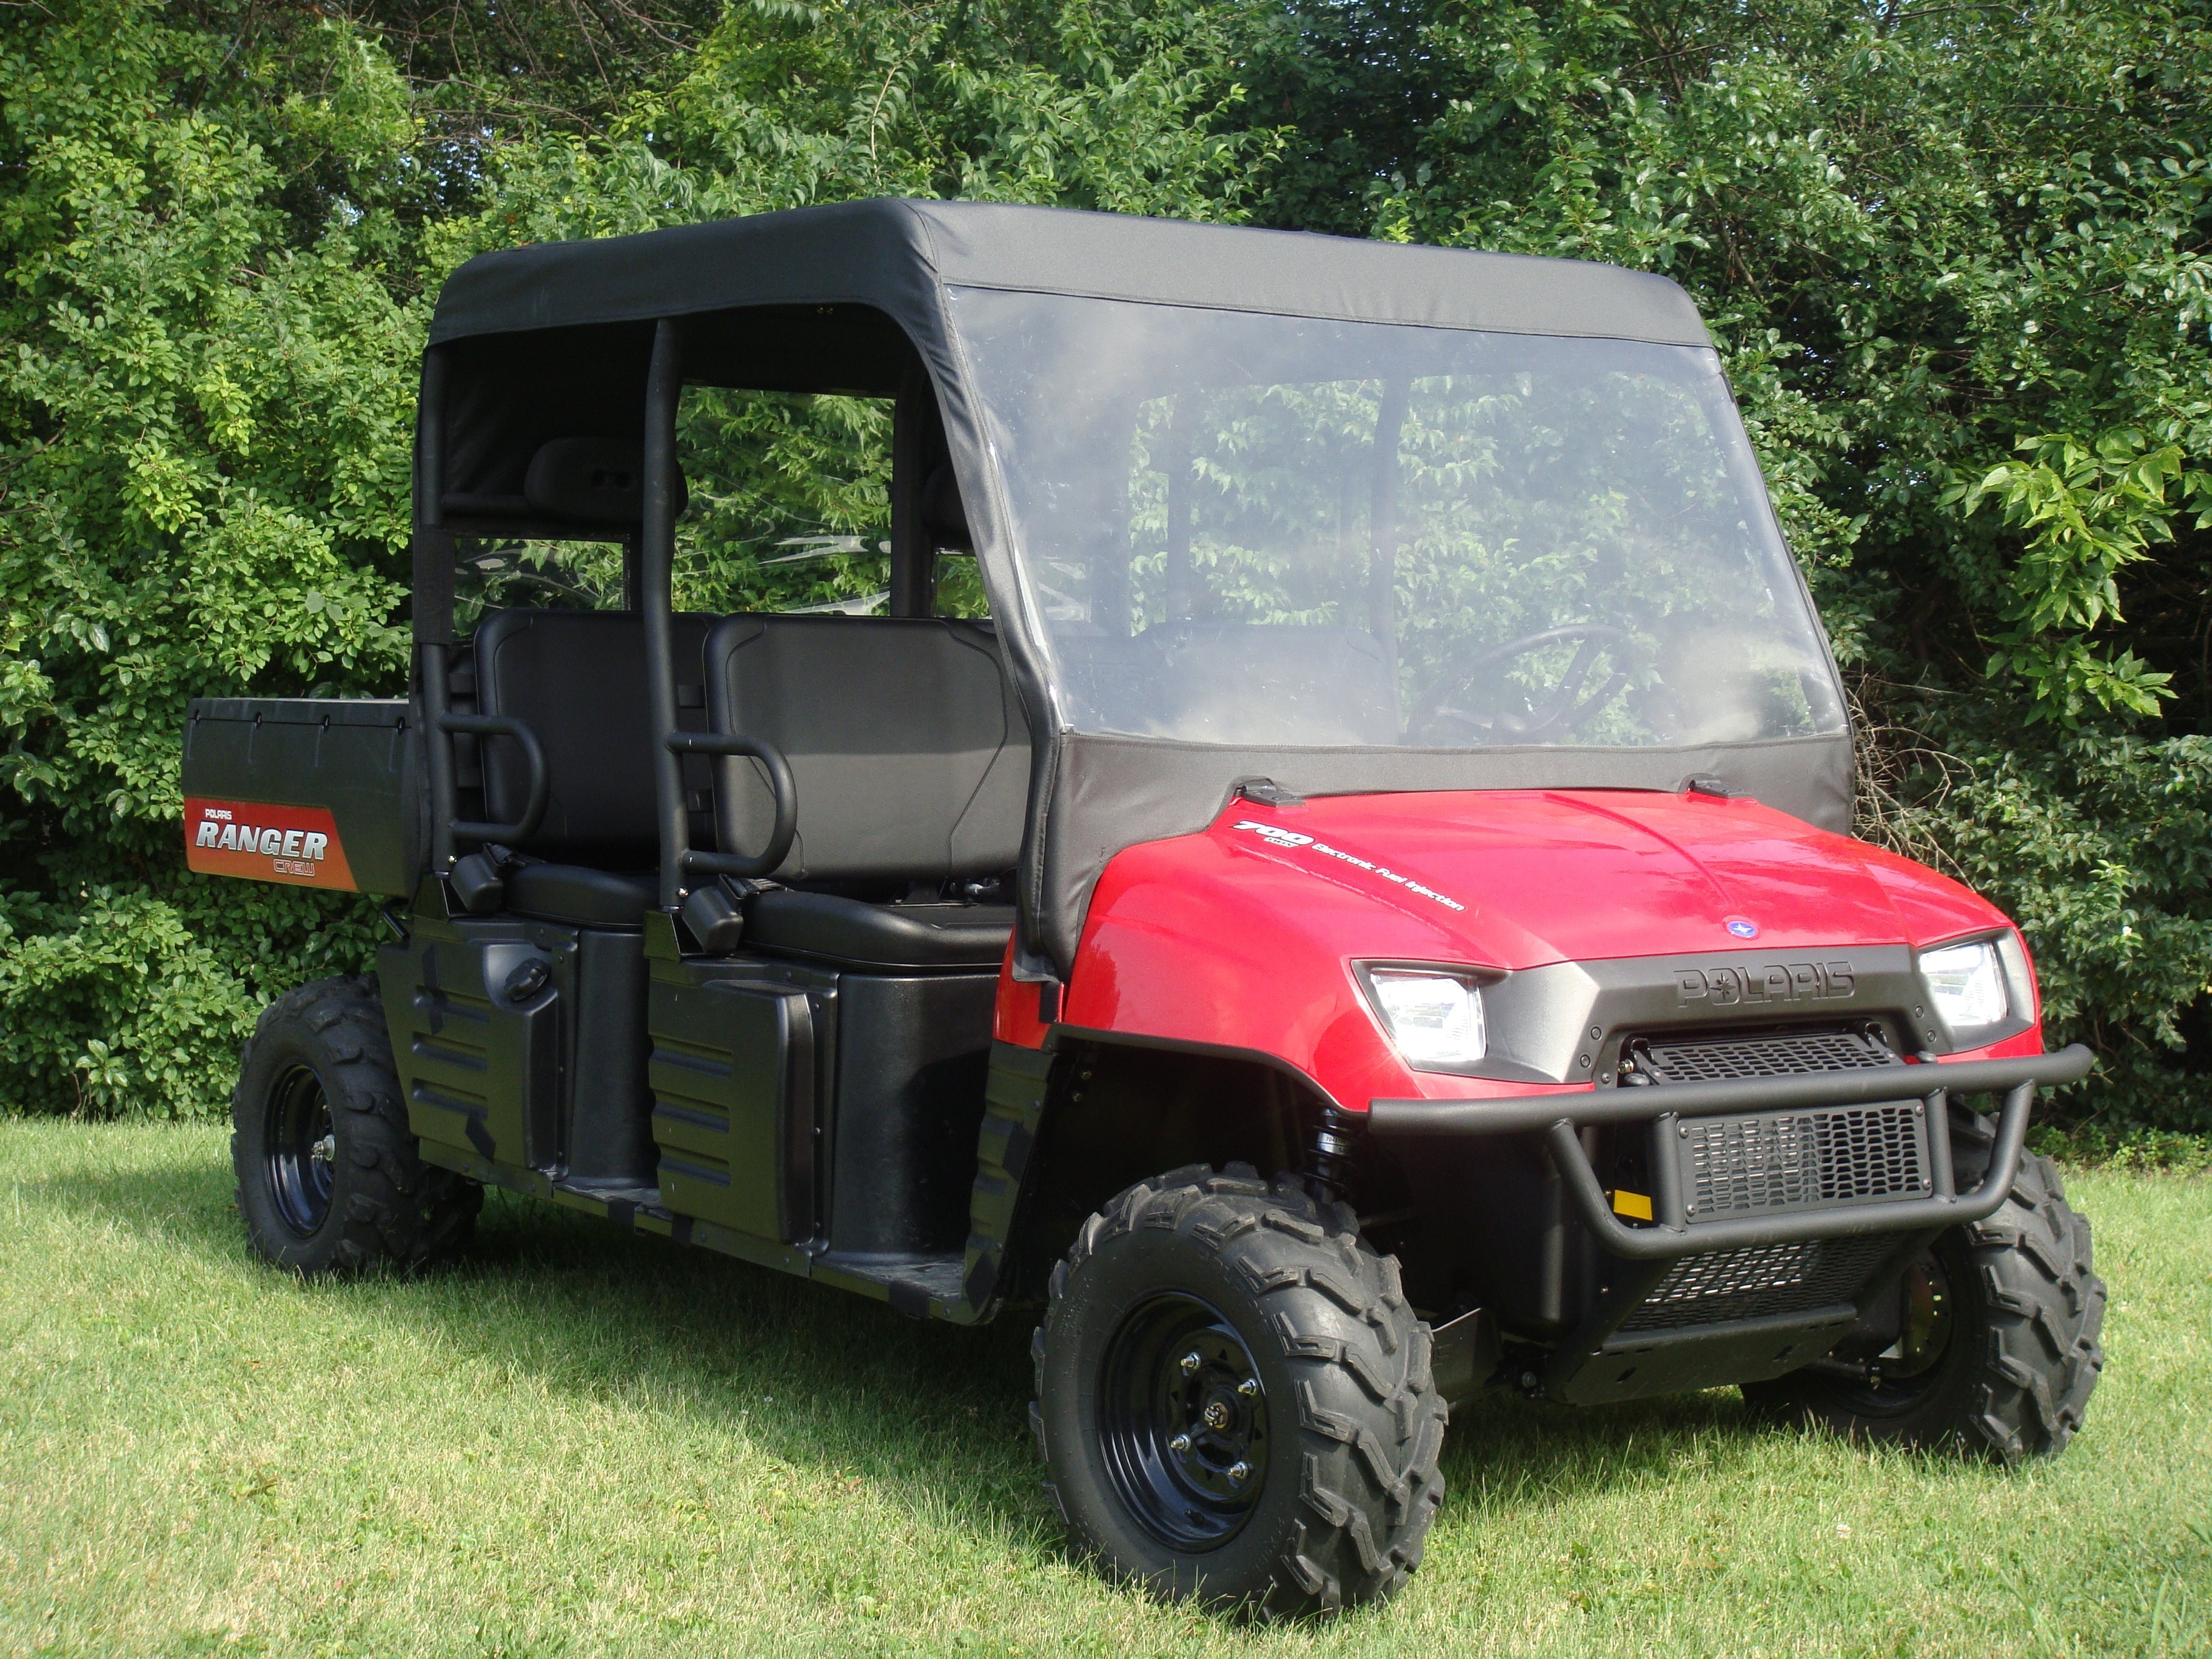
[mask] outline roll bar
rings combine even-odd
[[[453,549],[442,526],[444,420],[448,362],[445,349],[434,347],[426,351],[422,364],[413,470],[414,668],[416,693],[422,702],[429,791],[429,854],[431,875],[442,879],[454,864],[457,808],[453,754],[447,726],[453,621]]]
[[[678,727],[672,636],[673,539],[678,496],[676,422],[682,386],[684,337],[681,321],[665,318],[655,323],[644,404],[642,514],[638,535],[624,538],[625,597],[641,613],[646,642],[648,701],[653,723],[662,737],[653,755],[661,908],[678,907],[694,874],[765,875],[783,863],[796,835],[796,789],[788,761],[774,744],[743,737],[682,732]],[[433,346],[423,357],[415,457],[415,670],[428,741],[431,872],[442,879],[454,864],[456,839],[507,842],[525,840],[539,827],[549,807],[550,777],[542,745],[523,721],[504,715],[454,714],[449,708],[453,614],[453,545],[443,527],[444,418],[448,368],[445,349]],[[687,753],[751,757],[765,767],[775,802],[775,823],[767,845],[757,854],[691,848],[680,757]],[[531,781],[525,811],[514,823],[459,819],[453,736],[504,737],[522,745]]]
[[[665,738],[678,732],[672,638],[673,540],[677,493],[676,421],[682,386],[683,331],[680,321],[665,318],[656,323],[644,400],[642,510],[638,565],[646,645],[649,702],[654,726]],[[684,896],[690,824],[683,792],[682,763],[677,751],[665,741],[653,748],[653,762],[659,848],[659,905],[665,910],[674,910]]]

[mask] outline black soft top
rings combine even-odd
[[[1710,350],[1712,343],[1691,299],[1667,277],[1588,263],[1014,205],[882,199],[788,210],[599,240],[532,246],[478,256],[447,282],[431,328],[416,453],[416,637],[441,650],[452,640],[452,537],[574,533],[542,519],[524,498],[530,460],[550,441],[581,438],[635,440],[647,422],[647,374],[659,325],[680,325],[683,380],[759,390],[907,398],[920,383],[933,398],[1008,665],[1019,689],[1036,757],[1021,866],[1018,971],[1066,971],[1096,878],[1121,847],[1203,828],[1243,780],[1262,775],[1309,793],[1536,787],[1674,788],[1691,774],[1711,775],[1829,829],[1849,829],[1853,774],[1850,734],[1669,749],[1503,748],[1461,752],[1376,749],[1258,749],[1075,732],[1061,721],[1038,621],[1028,613],[984,409],[952,322],[949,292],[972,287],[1350,322],[1639,342]]]
[[[942,286],[971,286],[1317,318],[1705,346],[1710,338],[1690,298],[1668,278],[1589,263],[1365,241],[1304,233],[1252,230],[1101,213],[993,204],[880,199],[794,210],[599,240],[539,245],[478,256],[456,272],[441,292],[429,337],[434,345],[483,335],[652,320],[741,307],[848,302],[876,307],[900,324],[922,349],[942,333],[938,293]]]

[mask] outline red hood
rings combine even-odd
[[[1459,963],[1521,971],[1558,962],[1742,953],[1762,969],[1800,950],[1845,956],[1854,947],[1927,945],[2007,925],[2002,914],[1960,884],[1907,861],[1752,802],[1644,791],[1489,791],[1330,798],[1278,808],[1240,799],[1204,832],[1132,847],[1113,857],[1097,886],[1060,1018],[1077,1028],[1270,1054],[1312,1078],[1340,1103],[1383,1097],[1492,1094],[1542,1086],[1408,1071],[1388,1042],[1352,975],[1355,960]],[[1037,1002],[1003,1001],[1006,1039],[1041,1042]]]
[[[1243,852],[1369,896],[1451,939],[1472,960],[1516,969],[1548,963],[1739,949],[1893,943],[1917,944],[2004,923],[2002,915],[1965,887],[1923,868],[1751,801],[1638,791],[1491,791],[1323,799],[1279,810],[1240,800],[1207,833]]]

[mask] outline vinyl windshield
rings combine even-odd
[[[1042,627],[1061,720],[1074,730],[1244,746],[1469,748],[1511,745],[1688,745],[1838,732],[1844,720],[1832,670],[1712,351],[1689,347],[1364,324],[968,289],[952,295],[1007,495],[1027,605]]]

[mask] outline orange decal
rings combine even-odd
[[[321,888],[356,890],[331,814],[323,808],[187,798],[185,803],[185,836],[188,866],[194,872]]]

